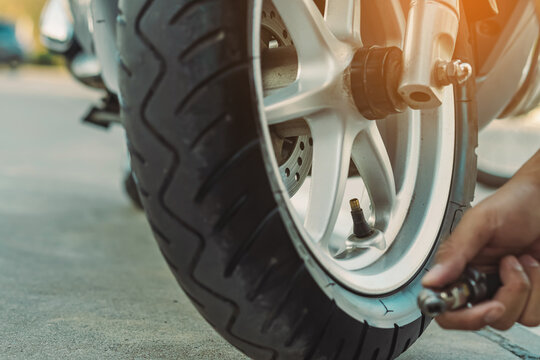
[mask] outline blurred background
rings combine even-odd
[[[23,62],[40,65],[57,65],[62,63],[62,58],[51,55],[41,44],[39,40],[39,19],[41,10],[45,4],[46,0],[0,0],[0,55],[0,62],[7,63],[14,67]],[[8,57],[6,53],[10,53]]]

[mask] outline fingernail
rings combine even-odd
[[[519,272],[523,272],[524,271],[523,267],[519,261],[514,257],[510,257],[511,266],[515,269],[513,270],[515,270]]]
[[[424,283],[429,283],[436,282],[441,275],[443,274],[444,270],[443,266],[439,264],[435,264],[432,268],[424,277],[422,281]]]
[[[533,257],[529,255],[526,255],[522,257],[521,260],[525,266],[530,267],[540,267],[540,265]]]
[[[490,311],[485,315],[484,320],[487,324],[490,324],[496,321],[501,318],[501,317],[504,313],[505,309],[502,307],[498,307],[496,308],[495,308]]]

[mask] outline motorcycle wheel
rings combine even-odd
[[[286,103],[302,104],[293,97],[297,77],[313,76],[316,91],[324,76],[336,68],[319,61],[325,41],[332,38],[319,11],[311,1],[274,0],[275,6],[262,0],[160,0],[119,0],[118,43],[120,54],[121,104],[132,160],[146,214],[162,253],[180,285],[204,318],[228,341],[250,357],[258,359],[330,358],[335,359],[393,359],[407,349],[423,332],[430,320],[422,315],[415,304],[422,275],[429,269],[436,246],[452,231],[473,198],[476,173],[477,128],[475,114],[474,81],[446,93],[442,108],[431,111],[411,111],[369,124],[356,113],[356,122],[366,125],[352,137],[347,126],[340,126],[338,111],[312,111],[311,105],[297,112]],[[353,226],[347,206],[349,196],[358,197],[376,236],[368,245],[352,246],[345,241]],[[264,50],[293,45],[304,72],[281,66],[278,71],[265,67]],[[294,122],[292,135],[279,136],[269,104],[282,109],[281,121],[299,118],[308,119]],[[467,27],[462,25],[455,55],[472,63]],[[292,84],[272,88],[288,71],[293,73]],[[349,171],[350,153],[358,171]]]

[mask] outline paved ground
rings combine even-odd
[[[123,135],[119,128],[107,133],[81,125],[78,120],[97,95],[71,82],[65,73],[27,70],[17,75],[0,73],[0,358],[19,359],[242,359],[242,355],[223,340],[205,323],[179,289],[157,250],[142,214],[134,210],[122,192],[120,183],[124,162]],[[445,332],[433,325],[402,359],[540,359],[540,337],[519,327],[503,335],[488,330],[480,333]]]

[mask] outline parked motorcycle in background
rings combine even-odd
[[[478,130],[497,117],[508,117],[530,111],[538,104],[539,24],[533,0],[227,0],[51,0],[43,13],[42,36],[49,49],[65,54],[70,71],[82,82],[107,92],[104,101],[85,120],[105,126],[120,120],[126,129],[134,180],[158,245],[181,287],[207,321],[231,343],[252,358],[342,358],[391,359],[400,355],[420,336],[431,320],[421,314],[416,304],[423,274],[430,268],[436,248],[453,229],[472,201],[476,179]]]
[[[68,1],[53,1],[47,2],[43,9],[40,26],[41,41],[49,51],[63,56],[66,62],[67,68],[76,80],[89,87],[103,91],[103,97],[101,101],[90,109],[83,119],[84,123],[107,129],[115,125],[121,125],[120,110],[117,93],[110,90],[105,84],[102,71],[103,67],[95,53],[95,49],[92,37],[92,24],[87,16],[92,16],[90,8],[90,2],[86,1],[87,7],[77,12],[72,12]],[[124,191],[129,197],[136,208],[142,209],[142,203],[136,187],[135,180],[131,171],[130,160],[128,157],[123,180]]]

